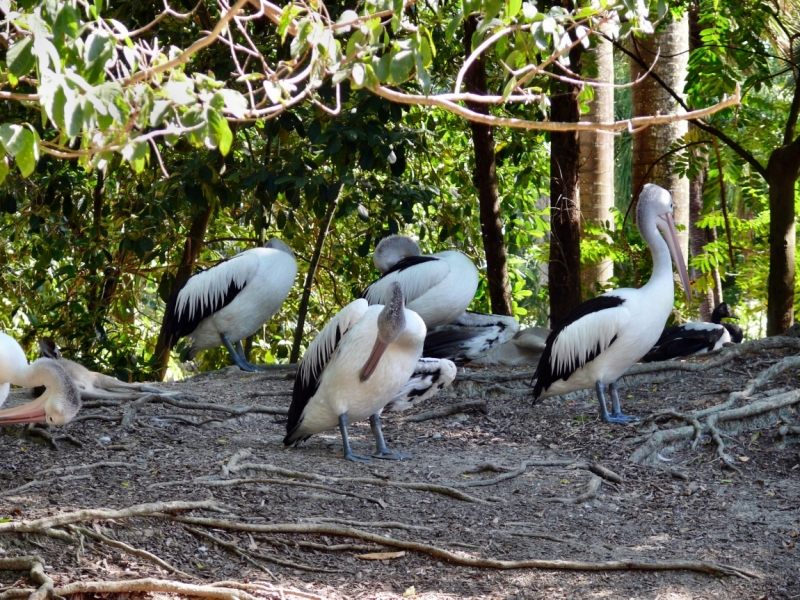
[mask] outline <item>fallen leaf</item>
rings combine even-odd
[[[403,593],[403,597],[407,597],[406,598],[415,596],[416,594],[415,587],[411,586]]]
[[[219,439],[218,442],[218,444],[227,444],[228,442],[228,440],[226,439]]]
[[[407,553],[404,551],[398,551],[396,552],[381,552],[371,553],[355,556],[358,558],[368,560],[382,560],[399,558],[405,555]]]
[[[738,457],[741,462],[746,462],[750,460],[751,459],[747,456],[740,456]]]
[[[123,487],[130,487],[130,483],[126,482],[122,482],[121,485]]]

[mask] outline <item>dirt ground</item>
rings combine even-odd
[[[78,582],[108,582],[148,578],[199,585],[215,582],[270,583],[272,594],[250,588],[255,597],[393,598],[397,597],[520,598],[776,599],[800,598],[800,446],[788,423],[797,424],[796,405],[745,427],[719,429],[735,471],[719,458],[713,436],[703,434],[696,446],[663,444],[650,466],[630,461],[651,424],[623,426],[600,423],[592,395],[549,399],[533,407],[524,389],[530,374],[498,368],[460,370],[456,385],[412,412],[385,414],[384,428],[389,448],[414,455],[409,461],[344,462],[338,430],[315,436],[297,448],[282,447],[285,427],[271,411],[234,416],[211,408],[289,407],[292,382],[289,370],[247,374],[233,368],[160,387],[182,394],[171,405],[151,396],[132,402],[86,401],[78,420],[52,434],[72,436],[57,441],[57,448],[12,426],[0,431],[0,559],[37,554],[57,588]],[[643,416],[664,408],[687,413],[720,404],[770,366],[797,352],[797,348],[746,353],[717,367],[697,372],[669,371],[621,381],[623,410]],[[205,502],[200,509],[168,510],[176,505],[138,507],[138,516],[86,516],[15,532],[2,527],[88,508],[120,509],[158,502]],[[774,376],[739,406],[794,390],[800,368],[790,368]],[[475,566],[474,559],[565,561],[588,570],[541,568],[494,568],[507,562]],[[403,418],[453,404],[483,398],[486,406],[416,423]],[[727,565],[744,570],[741,574],[715,575],[687,569],[654,570],[645,564],[674,566],[674,561]],[[0,570],[0,598],[35,585],[24,570]],[[371,454],[374,442],[366,422],[351,426],[354,453]],[[656,425],[664,430],[686,424],[661,417]],[[8,404],[30,400],[18,389]]]

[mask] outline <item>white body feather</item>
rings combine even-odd
[[[321,366],[318,361],[329,353],[336,341],[337,327],[345,332],[337,348],[322,368],[317,391],[309,400],[302,414],[300,425],[293,435],[295,439],[336,428],[340,414],[347,413],[349,422],[361,420],[381,411],[403,387],[412,375],[421,355],[426,329],[424,322],[415,312],[404,308],[406,326],[399,338],[388,346],[370,378],[362,382],[359,375],[370,354],[377,337],[377,319],[384,305],[367,306],[366,300],[359,299],[346,306],[323,330],[313,341],[303,359],[300,376],[304,376]]]
[[[370,304],[382,304],[386,302],[390,284],[395,281],[401,284],[407,308],[417,313],[429,328],[453,322],[463,314],[472,302],[478,286],[478,271],[470,259],[459,251],[444,251],[431,255],[439,260],[423,262],[399,271],[392,272],[372,284],[364,294]]]
[[[245,286],[230,303],[203,320],[189,336],[192,341],[191,358],[199,351],[220,346],[220,333],[226,334],[231,342],[239,341],[253,334],[278,311],[293,285],[297,270],[295,259],[287,252],[271,248],[253,248],[192,277],[178,295],[175,313],[180,316],[187,310],[190,316],[202,306],[209,306],[213,299],[222,300],[233,281],[238,287]]]

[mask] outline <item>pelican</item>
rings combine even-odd
[[[80,392],[82,399],[101,399],[130,398],[130,392],[143,393],[152,393],[168,395],[174,395],[143,383],[128,383],[107,375],[92,371],[80,364],[62,357],[60,350],[52,338],[42,338],[37,341],[42,355],[44,357],[56,360],[67,372]],[[37,385],[37,394],[41,392]]]
[[[0,407],[4,404],[12,384],[24,387],[46,386],[45,392],[35,400],[19,407],[0,410],[0,426],[13,424],[45,422],[54,425],[63,425],[73,419],[80,409],[81,405],[80,394],[68,373],[56,360],[41,357],[29,365],[21,347],[14,338],[0,332]]]
[[[601,417],[604,422],[626,423],[637,419],[621,413],[616,380],[651,348],[659,338],[674,303],[674,287],[670,253],[677,268],[687,299],[691,303],[688,278],[673,220],[673,205],[671,196],[664,188],[648,183],[642,190],[637,207],[637,220],[640,233],[650,249],[653,261],[653,270],[650,280],[640,289],[624,288],[611,291],[582,303],[558,322],[548,337],[536,373],[537,380],[533,392],[534,400],[594,387],[597,393]],[[613,412],[609,414],[606,402],[606,385],[610,390]]]
[[[470,259],[459,251],[445,251],[430,255],[422,255],[417,243],[408,236],[392,235],[381,240],[373,253],[373,262],[382,276],[366,288],[362,295],[370,304],[386,303],[389,288],[395,282],[400,283],[409,309],[418,313],[428,327],[428,335],[423,352],[423,356],[449,359],[459,364],[476,358],[495,346],[507,341],[517,332],[520,323],[512,317],[465,311],[474,298],[478,285],[478,271]]]
[[[193,359],[199,351],[225,345],[233,362],[244,371],[255,371],[261,369],[246,359],[241,340],[253,334],[278,311],[292,287],[297,271],[297,267],[292,250],[284,242],[273,238],[262,248],[250,249],[193,276],[179,289],[174,291],[167,305],[167,319],[165,325],[165,333],[168,345],[171,349],[181,337],[188,336],[192,342],[186,358]]]
[[[537,365],[545,348],[547,338],[550,333],[549,329],[541,327],[522,328],[508,341],[494,348],[473,362],[482,365],[501,365],[508,366]]]
[[[739,319],[730,309],[727,303],[721,302],[712,313],[710,323],[702,322],[690,322],[668,328],[664,330],[653,348],[642,358],[642,362],[649,362],[662,361],[697,354],[702,354],[720,349],[727,344],[739,344],[743,339],[743,333],[740,327],[734,324],[722,322],[722,318]]]
[[[342,436],[345,459],[352,461],[369,461],[371,457],[354,455],[350,446],[347,427],[348,423],[368,418],[377,446],[373,458],[396,459],[410,458],[405,454],[391,452],[386,446],[381,428],[380,412],[403,387],[412,375],[421,355],[426,329],[424,322],[416,313],[404,307],[403,293],[399,282],[389,287],[389,298],[387,304],[369,306],[366,300],[358,299],[345,306],[323,329],[310,344],[297,370],[292,401],[288,414],[287,433],[283,442],[287,446],[304,440],[316,433],[339,427]]]

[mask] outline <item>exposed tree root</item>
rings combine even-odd
[[[551,498],[547,501],[568,504],[579,504],[595,498],[602,485],[602,478],[593,474],[588,484],[587,489],[584,493],[574,498]]]
[[[25,590],[25,595],[31,600],[43,600],[53,597],[54,593],[53,581],[44,572],[44,565],[41,559],[36,556],[20,556],[22,557],[4,558],[0,558],[0,570],[28,571],[30,579],[39,586],[38,588]],[[19,590],[12,589],[0,594],[0,600],[7,598],[20,597],[15,593]],[[55,593],[56,598],[61,594]]]
[[[92,475],[70,475],[42,480],[34,480],[12,489],[0,491],[0,496],[10,496],[35,487],[46,484],[50,484],[58,481],[62,482],[67,481],[81,480],[88,479],[92,479]]]
[[[253,524],[214,519],[177,516],[172,516],[171,519],[183,523],[207,527],[235,530],[255,533],[314,534],[331,535],[359,539],[383,545],[426,554],[460,565],[504,570],[529,568],[563,570],[592,571],[643,570],[659,571],[672,570],[686,570],[716,575],[733,575],[745,578],[758,578],[757,574],[741,568],[702,561],[608,561],[594,562],[559,560],[527,560],[513,561],[467,556],[424,543],[396,539],[351,528],[324,524]]]
[[[0,533],[19,532],[39,532],[52,528],[90,520],[117,519],[121,518],[152,515],[158,513],[199,509],[214,510],[219,510],[218,503],[211,501],[173,501],[171,502],[159,502],[135,505],[122,509],[85,509],[76,511],[28,521],[12,521],[0,523]]]
[[[303,520],[315,523],[319,522],[324,523],[333,523],[345,525],[352,525],[364,527],[369,527],[395,529],[399,529],[413,531],[434,531],[429,527],[392,521],[375,522],[359,521],[354,521],[345,519],[322,517],[310,517]]]
[[[280,485],[294,487],[300,487],[316,489],[339,495],[345,496],[367,501],[385,507],[385,503],[383,500],[360,494],[337,489],[333,487],[320,484],[299,481],[268,478],[215,479],[210,479],[199,478],[192,480],[182,480],[170,482],[162,482],[149,485],[147,489],[152,489],[166,487],[192,485],[212,487],[231,487],[239,485],[258,483],[259,484]]]
[[[129,554],[153,563],[171,573],[175,573],[187,579],[194,579],[191,575],[178,569],[162,559],[147,551],[133,547],[123,542],[109,538],[97,532],[91,530],[87,528],[75,525],[67,525],[68,529],[73,532],[90,538],[119,549]]]
[[[294,471],[268,464],[256,463],[245,463],[239,464],[240,460],[251,455],[251,451],[247,448],[237,452],[223,469],[223,473],[235,473],[242,470],[249,470],[262,471],[300,479],[319,481],[329,483],[358,483],[371,485],[377,487],[392,487],[422,491],[444,495],[464,501],[481,504],[488,504],[489,502],[480,498],[462,492],[454,487],[432,484],[409,482],[400,482],[375,478],[357,477],[343,477],[325,476],[317,474]]]
[[[507,471],[495,478],[470,482],[454,483],[452,487],[461,488],[493,485],[516,477],[524,473],[528,467],[540,467],[561,466],[590,471],[596,475],[615,483],[622,483],[622,478],[611,470],[595,462],[575,460],[526,460],[518,468],[513,470],[503,467],[499,467],[495,465],[484,465],[475,470],[467,471],[471,473],[489,470],[502,470]]]
[[[468,400],[433,410],[408,416],[399,420],[404,423],[415,422],[422,422],[428,420],[440,418],[468,410],[476,409],[484,413],[488,412],[486,400]]]

